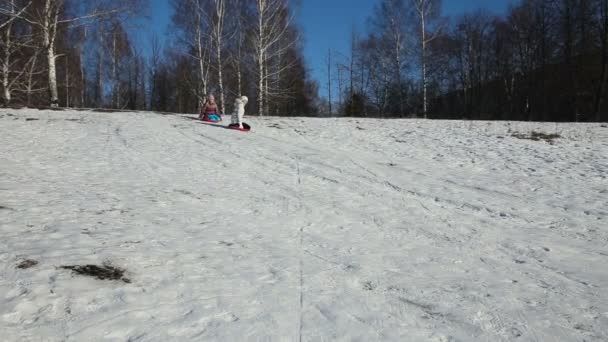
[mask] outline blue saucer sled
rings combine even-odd
[[[250,131],[251,127],[247,124],[246,123],[242,123],[243,128],[240,128],[238,124],[229,124],[227,127],[230,129],[232,129],[240,131],[246,132]]]
[[[216,114],[204,114],[203,119],[202,117],[201,121],[206,122],[210,122],[214,123],[221,122],[222,120],[221,116],[220,116]]]

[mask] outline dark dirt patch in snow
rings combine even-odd
[[[17,264],[16,268],[21,269],[28,269],[37,265],[38,263],[38,261],[30,259],[27,259],[23,260]]]
[[[549,144],[553,144],[555,139],[561,138],[561,135],[557,134],[549,134],[541,132],[533,131],[528,134],[520,133],[517,132],[512,134],[513,137],[520,139],[524,139],[536,141],[545,141],[549,143]]]
[[[367,282],[363,282],[362,285],[363,290],[368,291],[372,291],[377,287],[370,281],[365,281]]]
[[[98,265],[75,265],[71,266],[61,266],[60,268],[64,269],[68,269],[77,274],[82,275],[94,277],[101,280],[121,280],[126,283],[131,283],[130,279],[124,277],[125,270],[120,268],[115,267],[110,265],[96,266]]]

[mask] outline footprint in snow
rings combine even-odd
[[[359,270],[360,268],[358,266],[350,264],[349,264],[345,266],[344,265],[344,270],[348,272],[355,272]]]

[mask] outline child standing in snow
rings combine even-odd
[[[235,108],[231,118],[231,126],[236,125],[238,125],[239,129],[243,129],[243,122],[242,122],[245,112],[245,106],[248,102],[248,98],[245,96],[241,96],[236,98],[235,103]]]
[[[218,114],[218,107],[216,103],[213,95],[208,95],[207,99],[203,105],[201,107],[201,111],[199,117],[199,119],[203,120],[214,121],[220,121],[221,119]]]

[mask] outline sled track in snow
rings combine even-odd
[[[303,251],[304,249],[303,244],[304,226],[299,227],[299,239],[298,237],[299,244],[298,248],[299,256],[299,298],[298,321],[299,319],[298,328],[298,342],[302,341],[303,326],[304,296],[304,273],[303,275],[304,261]],[[297,185],[299,189],[301,182],[301,173],[299,163],[299,159],[297,156],[295,159],[296,163],[297,175]],[[298,197],[301,206],[301,199],[299,195]]]

